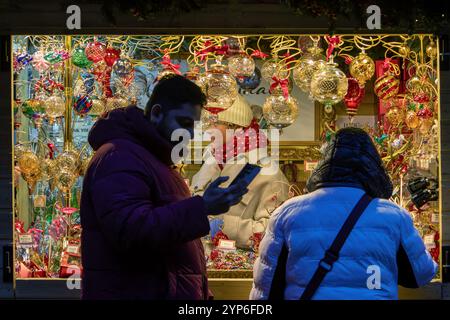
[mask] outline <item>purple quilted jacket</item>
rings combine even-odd
[[[171,145],[161,137],[153,126],[145,119],[142,111],[134,106],[112,111],[104,118],[99,119],[89,133],[89,143],[96,152],[90,164],[84,179],[81,203],[82,247],[83,276],[82,281],[82,299],[209,299],[204,252],[199,238],[209,233],[209,225],[202,197],[190,197],[189,191],[182,177],[172,169],[172,163],[170,159]]]

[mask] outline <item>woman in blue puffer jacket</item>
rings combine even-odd
[[[340,251],[339,257],[314,294],[312,299],[398,299],[398,284],[408,287],[417,287],[427,284],[434,276],[437,270],[437,264],[433,261],[416,229],[409,213],[389,200],[392,194],[392,184],[382,164],[381,158],[367,133],[358,128],[346,128],[338,131],[326,147],[324,156],[308,181],[307,186],[309,193],[289,200],[276,210],[270,219],[268,228],[260,246],[260,256],[254,265],[254,284],[250,295],[250,299],[299,299],[310,281],[326,251],[330,246],[355,205],[365,192],[373,198],[357,221]]]

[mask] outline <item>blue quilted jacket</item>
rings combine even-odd
[[[310,193],[289,200],[276,210],[270,219],[268,227],[260,246],[260,256],[254,265],[254,284],[250,295],[250,299],[299,299],[322,259],[354,206],[365,192],[374,198],[357,222],[341,250],[339,258],[325,278],[312,299],[349,299],[353,300],[398,299],[398,283],[407,287],[417,287],[427,284],[434,276],[437,270],[437,264],[433,261],[416,229],[408,212],[387,199],[392,194],[392,187],[374,147],[368,137],[358,141],[359,131],[348,131],[344,134],[338,134],[326,149],[324,158],[318,165],[307,186]],[[345,169],[351,166],[351,173],[345,178]],[[369,176],[367,169],[373,177],[367,181],[359,181]],[[366,182],[372,186],[364,186]]]

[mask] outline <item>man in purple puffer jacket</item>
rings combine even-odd
[[[114,110],[98,120],[89,133],[89,142],[95,152],[84,179],[81,205],[83,278],[82,283],[82,299],[206,299],[210,297],[207,283],[205,257],[200,237],[207,235],[209,231],[208,215],[227,212],[230,206],[237,204],[248,189],[239,185],[223,188],[218,187],[226,178],[218,179],[205,191],[205,195],[192,197],[184,180],[174,169],[171,154],[175,143],[171,139],[174,129],[186,129],[193,136],[194,121],[198,121],[206,98],[197,85],[181,76],[175,76],[168,78],[163,78],[155,87],[144,112],[135,106]]]

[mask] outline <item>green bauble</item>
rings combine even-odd
[[[89,60],[86,56],[84,47],[77,47],[73,50],[72,55],[72,63],[76,66],[82,68],[88,68],[92,65],[92,61]]]

